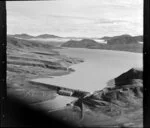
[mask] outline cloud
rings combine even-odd
[[[112,0],[97,0],[53,0],[51,1],[18,1],[12,2],[7,1],[7,17],[8,33],[28,33],[37,34],[44,33],[59,34],[65,36],[71,35],[74,36],[97,36],[99,37],[103,35],[110,35],[122,33],[126,32],[127,33],[137,34],[142,33],[143,25],[143,15],[142,0]]]

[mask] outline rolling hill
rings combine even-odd
[[[143,45],[139,43],[139,39],[140,41],[141,37],[133,37],[129,35],[119,35],[121,36],[107,37],[100,38],[102,39],[108,42],[106,43],[108,44],[105,44],[99,43],[93,40],[89,39],[85,39],[78,41],[74,41],[72,40],[68,41],[60,46],[64,47],[67,47],[82,48],[99,49],[114,50],[124,51],[137,52],[142,52],[143,48]]]
[[[106,36],[101,38],[102,39],[106,41],[110,44],[125,44],[138,43],[139,41],[142,42],[143,40],[143,36],[133,36],[126,34],[123,35],[111,37]]]
[[[10,36],[19,38],[26,39],[34,38],[35,37],[27,34],[16,34],[14,35],[10,35]]]
[[[99,45],[96,41],[89,39],[84,39],[79,41],[71,40],[61,45],[64,47],[70,47],[83,48],[90,48],[94,46],[95,48],[95,46],[98,47],[99,47]]]
[[[42,34],[35,37],[36,38],[45,38],[43,39],[50,38],[61,38],[58,36],[47,34]]]
[[[115,36],[107,40],[107,44],[113,45],[116,44],[137,44],[138,42],[136,39],[129,35],[123,35],[119,36]]]
[[[47,34],[42,34],[37,36],[33,36],[28,34],[22,33],[24,34],[19,34],[9,35],[9,36],[17,38],[26,39],[40,38],[44,39],[51,38],[61,38],[61,37],[53,35]]]
[[[134,37],[137,41],[142,42],[143,42],[143,36],[136,36]]]

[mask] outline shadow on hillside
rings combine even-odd
[[[63,126],[67,127],[71,127],[69,125],[64,123],[57,119],[53,117],[49,116],[43,112],[39,110],[36,110],[27,105],[25,102],[22,102],[16,98],[12,97],[7,97],[7,99],[5,103],[4,111],[5,115],[5,118],[3,118],[1,126],[4,127],[34,127],[39,126],[43,127],[44,126],[48,126],[53,127],[51,126],[58,127]]]

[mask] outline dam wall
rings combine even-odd
[[[41,86],[43,86],[50,89],[51,90],[56,90],[56,93],[60,95],[70,96],[75,97],[82,97],[88,94],[89,92],[84,91],[75,89],[67,88],[56,85],[54,85],[43,83],[33,81],[29,81],[30,84],[38,86],[36,85]]]

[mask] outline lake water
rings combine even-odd
[[[114,78],[122,74],[122,73],[127,71],[133,67],[142,67],[143,64],[142,55],[141,53],[136,53],[117,51],[92,49],[76,48],[66,48],[59,50],[60,53],[71,57],[76,57],[84,59],[84,63],[75,64],[70,67],[76,70],[70,74],[62,76],[56,76],[53,78],[45,78],[37,79],[34,81],[52,84],[60,86],[69,87],[67,88],[77,89],[85,91],[92,92],[96,90],[100,90],[104,88],[109,80]]]
[[[142,54],[138,53],[124,52],[120,51],[102,50],[89,49],[79,48],[66,48],[59,50],[60,53],[68,56],[73,57],[83,58],[85,62],[77,64],[71,66],[71,68],[75,69],[75,72],[72,73],[67,75],[61,76],[54,76],[54,78],[46,78],[34,79],[34,81],[52,84],[60,86],[63,86],[74,89],[79,89],[85,91],[92,92],[96,90],[100,90],[104,88],[109,80],[114,78],[122,74],[122,73],[127,71],[133,67],[142,67],[143,63],[142,56]],[[32,105],[36,107],[41,107],[48,111],[55,110],[59,109],[63,107],[68,103],[69,103],[77,98],[72,97],[62,96],[57,96],[56,99],[46,101],[35,104]]]

